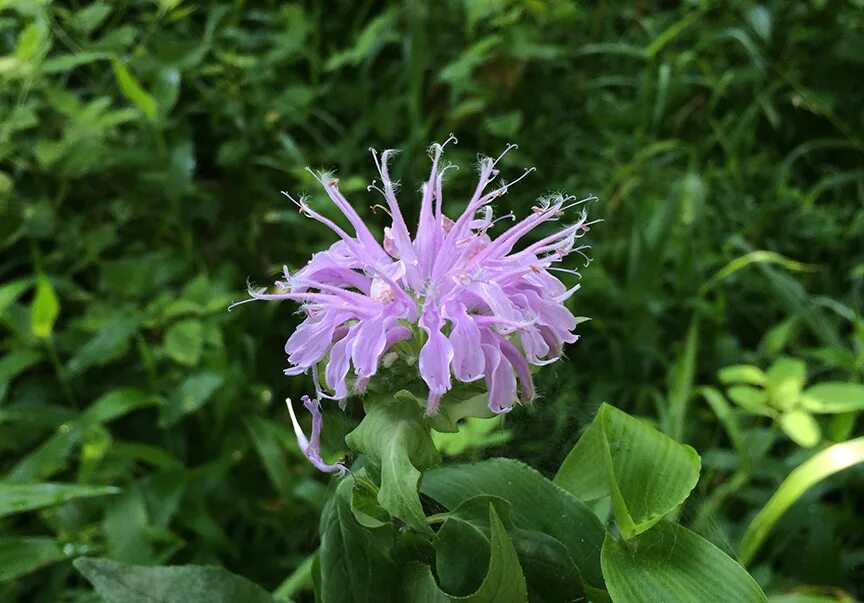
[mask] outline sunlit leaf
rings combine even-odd
[[[680,444],[644,423],[611,406],[604,404],[592,424],[568,455],[555,477],[555,482],[576,496],[588,501],[610,494],[618,526],[625,538],[630,538],[648,529],[685,500],[699,479],[700,458],[691,447]]]
[[[831,382],[825,382],[811,386],[805,390],[801,400],[803,408],[813,413],[839,413],[856,412],[864,409],[864,385],[853,383]]]
[[[123,63],[114,58],[112,65],[116,81],[122,94],[146,116],[151,121],[155,121],[157,117],[157,104],[153,97],[146,91]]]
[[[722,368],[718,374],[720,381],[726,384],[734,384],[739,383],[762,386],[766,384],[767,378],[764,372],[758,367],[751,365],[735,365]]]
[[[803,447],[812,447],[819,443],[821,436],[821,430],[818,423],[809,413],[799,410],[793,410],[781,414],[777,420],[779,425],[789,437],[799,445]]]
[[[36,291],[31,308],[31,329],[34,335],[41,338],[46,338],[51,336],[55,322],[58,316],[60,309],[60,303],[53,286],[48,279],[43,276],[36,281]]]

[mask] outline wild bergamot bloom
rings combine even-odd
[[[286,269],[274,292],[251,290],[252,299],[297,301],[306,318],[287,341],[288,375],[311,374],[316,391],[314,400],[304,396],[304,405],[313,415],[312,439],[306,439],[291,409],[291,417],[303,452],[320,470],[341,472],[345,467],[322,462],[318,438],[321,430],[320,399],[344,402],[351,393],[361,393],[402,342],[418,346],[417,369],[428,390],[426,414],[435,415],[454,382],[485,380],[489,409],[496,414],[510,411],[517,400],[527,404],[535,396],[529,365],[546,365],[561,356],[563,343],[575,343],[577,319],[563,303],[580,287],[567,288],[552,272],[578,273],[575,269],[554,267],[575,252],[585,257],[586,246],[577,242],[590,229],[585,204],[594,197],[582,199],[556,194],[541,198],[526,217],[495,236],[492,232],[499,219],[515,219],[512,213],[494,220],[491,203],[534,169],[529,169],[513,182],[490,186],[500,174],[496,166],[512,144],[497,158],[480,157],[478,185],[461,215],[454,220],[443,213],[442,181],[451,164],[441,165],[445,145],[456,140],[452,135],[443,143],[430,146],[431,174],[421,190],[422,200],[418,224],[413,238],[396,198],[397,183],[391,180],[387,164],[395,151],[372,152],[382,183],[369,186],[383,195],[392,222],[379,241],[339,190],[339,181],[329,173],[313,174],[350,224],[348,231],[314,210],[303,196],[298,201],[286,193],[304,215],[324,224],[340,238],[328,250],[316,253],[304,267],[293,274]],[[574,207],[576,221],[532,242],[516,247],[527,235],[546,222],[561,222]]]

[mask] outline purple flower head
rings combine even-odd
[[[304,452],[316,466],[330,472],[341,469],[321,462],[317,438],[320,428],[319,399],[333,399],[343,405],[350,393],[361,393],[395,350],[417,348],[416,361],[420,376],[428,388],[427,414],[436,414],[455,382],[485,380],[489,409],[497,414],[510,411],[516,402],[529,403],[535,395],[529,365],[545,365],[559,358],[564,343],[575,343],[577,319],[563,303],[580,287],[568,288],[554,275],[555,271],[579,275],[576,270],[554,266],[574,253],[586,259],[587,246],[578,242],[590,227],[585,206],[593,197],[582,199],[556,194],[541,198],[528,215],[518,222],[511,213],[493,220],[492,202],[534,169],[528,169],[513,182],[493,184],[499,175],[497,164],[514,145],[509,145],[497,159],[482,157],[478,162],[479,182],[460,216],[453,220],[443,213],[442,181],[451,165],[440,162],[445,146],[456,139],[451,135],[444,144],[433,144],[429,150],[433,168],[423,187],[419,221],[413,236],[402,213],[387,166],[395,151],[372,152],[382,183],[369,186],[383,196],[392,223],[378,240],[339,190],[339,182],[329,174],[313,174],[350,224],[348,231],[310,207],[305,198],[292,199],[302,214],[329,227],[339,238],[328,250],[316,253],[305,266],[293,274],[284,269],[284,280],[276,281],[276,291],[250,290],[253,299],[292,300],[300,303],[306,318],[285,344],[290,374],[311,373],[317,397],[304,403],[314,416],[312,440],[304,447],[305,437],[294,422]],[[549,221],[560,223],[572,215],[572,222],[522,244],[525,237]],[[514,220],[511,226],[496,236],[491,233],[498,220]]]

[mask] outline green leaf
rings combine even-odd
[[[395,28],[397,13],[393,8],[380,14],[371,20],[357,37],[355,44],[350,48],[339,52],[330,57],[325,64],[325,70],[332,71],[346,65],[355,65],[368,58],[386,44],[398,39],[398,35]]]
[[[701,603],[754,603],[768,601],[759,586],[743,567],[709,542],[682,526],[664,521],[632,539],[619,542],[608,535],[603,545],[602,566],[610,596],[615,603],[642,603],[647,601],[691,603],[697,601]]]
[[[768,380],[767,391],[772,404],[776,407],[782,409],[789,409],[796,405],[806,379],[806,365],[803,361],[791,358],[780,358],[768,370],[766,374]]]
[[[100,366],[120,356],[127,349],[127,344],[137,331],[140,324],[140,318],[132,316],[119,316],[108,319],[95,335],[76,351],[67,364],[67,369],[71,375],[77,375],[94,366]]]
[[[275,422],[255,416],[246,418],[245,423],[251,440],[255,447],[274,488],[282,497],[290,498],[294,480],[288,466],[284,449],[280,443],[278,432],[279,427]]]
[[[435,560],[436,573],[443,590],[453,596],[467,596],[478,589],[483,578],[476,568],[489,565],[491,548],[490,508],[495,507],[499,517],[502,515],[509,520],[511,513],[510,504],[502,498],[483,495],[465,500],[456,508],[450,512],[435,536],[434,544],[436,553]]]
[[[821,436],[821,430],[818,423],[809,413],[798,410],[793,410],[781,414],[778,418],[778,423],[783,430],[794,442],[803,447],[812,447],[819,443]]]
[[[163,427],[169,427],[177,423],[185,416],[201,408],[224,382],[224,376],[211,371],[203,371],[186,378],[169,398],[165,405],[160,408],[159,425]]]
[[[833,445],[816,454],[792,471],[747,528],[739,548],[741,562],[746,565],[750,563],[775,524],[786,511],[792,505],[810,488],[831,475],[864,461],[864,437]]]
[[[36,282],[36,292],[32,303],[31,312],[31,330],[34,335],[41,338],[46,338],[50,337],[60,309],[60,304],[53,286],[49,280],[41,275]]]
[[[157,104],[153,97],[148,93],[134,77],[123,63],[117,59],[113,59],[112,65],[116,81],[122,94],[146,116],[151,121],[156,121],[157,115]]]
[[[471,595],[464,597],[450,597],[454,601],[462,601],[466,603],[527,603],[527,588],[516,551],[497,513],[494,505],[490,503],[488,509],[491,533],[490,554],[487,573],[479,588]]]
[[[110,555],[113,560],[129,563],[151,564],[156,561],[153,545],[151,539],[151,529],[145,502],[137,484],[133,484],[119,496],[112,498],[106,509],[102,525],[107,546],[106,554]]]
[[[42,66],[42,71],[46,73],[64,73],[72,70],[82,65],[98,61],[112,58],[111,53],[100,51],[83,51],[72,54],[65,54],[57,56],[53,56],[45,61]]]
[[[803,408],[813,413],[844,413],[864,410],[864,385],[854,383],[832,382],[825,382],[810,387],[805,390],[801,400]]]
[[[605,403],[600,409],[593,423],[565,459],[555,478],[557,484],[583,500],[592,500],[607,493],[611,495],[613,508],[619,529],[625,538],[630,538],[648,529],[685,500],[698,481],[700,468],[699,456],[691,447],[678,443],[644,423]]]
[[[768,396],[764,390],[749,386],[732,386],[727,391],[727,396],[734,402],[749,412],[760,414],[765,414],[767,411]]]
[[[581,501],[548,480],[531,467],[512,459],[492,459],[479,463],[449,466],[430,470],[424,474],[421,490],[449,509],[454,509],[468,499],[482,495],[495,496],[507,500],[512,506],[512,520],[517,528],[544,533],[563,544],[579,572],[584,587],[602,588],[603,584],[599,561],[599,552],[605,531],[599,520]]]
[[[149,567],[120,563],[104,559],[80,558],[73,562],[75,567],[93,586],[106,603],[202,603],[276,603],[275,599],[266,591],[257,585],[224,569],[217,567],[190,565],[181,566]]]
[[[381,467],[381,483],[378,495],[378,501],[384,509],[418,531],[431,535],[432,531],[428,524],[419,499],[418,487],[421,471],[438,463],[440,459],[430,435],[430,428],[425,424],[422,407],[411,393],[403,391],[396,394],[393,399],[367,397],[364,403],[366,414],[359,426],[345,437],[346,442],[353,450],[367,454],[373,462]]]
[[[321,541],[319,552],[321,603],[387,603],[394,600],[393,580],[398,577],[396,567],[390,559],[389,550],[393,540],[392,526],[369,529],[358,524],[351,510],[351,495],[352,483],[350,479],[344,479],[338,486],[335,494],[328,503],[321,517],[320,527]]]
[[[411,601],[411,603],[451,603],[451,599],[439,588],[429,567],[420,563],[413,562],[407,564],[400,570],[403,576],[403,601]]]
[[[23,348],[13,351],[0,358],[0,399],[2,399],[7,387],[12,380],[20,374],[39,362],[42,358],[42,354],[35,350]]]
[[[80,498],[102,496],[120,492],[118,488],[107,486],[95,486],[79,484],[44,483],[33,484],[11,483],[0,483],[0,517],[61,504],[73,499]]]
[[[25,278],[10,282],[0,286],[0,317],[2,317],[8,307],[12,305],[33,283],[33,279],[29,278]]]
[[[490,505],[494,506],[499,517],[506,526],[527,583],[527,590],[543,601],[561,601],[573,599],[582,592],[578,571],[565,546],[551,536],[537,531],[517,528],[512,525],[512,507],[507,501],[499,497],[483,495],[467,499],[448,515],[435,537],[436,561],[436,573],[444,591],[454,595],[466,595],[479,587],[481,579],[476,568],[488,565],[490,557],[490,527],[488,509]]]
[[[767,377],[764,371],[757,367],[752,365],[734,365],[723,368],[719,371],[718,376],[721,382],[725,384],[733,384],[740,383],[760,386],[764,386],[767,382]]]
[[[70,455],[91,427],[106,423],[137,409],[157,403],[158,399],[142,390],[131,388],[119,388],[108,392],[92,403],[79,417],[72,421],[59,426],[56,433],[31,453],[16,464],[6,477],[6,481],[18,483],[44,480],[64,467],[70,462]]]
[[[172,325],[165,334],[164,348],[167,355],[178,363],[190,366],[198,365],[203,347],[203,324],[197,320],[184,320]]]
[[[0,582],[5,582],[32,572],[67,558],[60,543],[51,538],[37,537],[9,537],[0,539]]]

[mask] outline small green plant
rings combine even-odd
[[[849,414],[864,410],[864,385],[844,382],[824,382],[807,386],[807,372],[805,362],[799,359],[785,357],[777,360],[765,371],[753,365],[733,365],[720,370],[718,374],[720,381],[727,385],[726,396],[748,413],[771,418],[794,442],[803,447],[813,447],[821,442],[823,430],[814,415],[836,415],[834,434],[851,431],[851,418]]]

